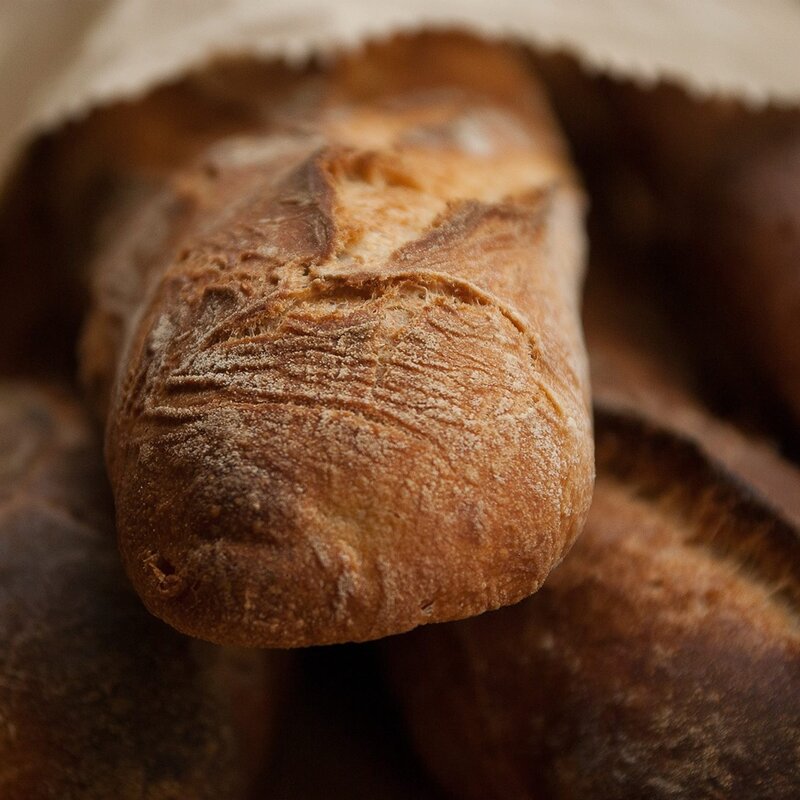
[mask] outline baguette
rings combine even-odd
[[[613,262],[599,260],[596,252],[587,288],[583,319],[590,356],[593,399],[606,410],[641,417],[656,426],[666,427],[693,442],[767,503],[776,507],[784,516],[800,529],[800,471],[778,454],[774,443],[752,431],[746,435],[732,424],[714,416],[697,398],[702,387],[698,378],[701,365],[695,352],[690,353],[678,340],[675,320],[656,305],[652,286],[640,285],[635,292],[626,287],[631,278],[631,270],[620,271]]]
[[[798,528],[755,499],[690,439],[631,414],[596,412],[598,480],[587,527],[571,553],[535,596],[514,607],[458,623],[420,631],[389,644],[391,670],[419,751],[452,796],[477,800],[600,797],[610,800],[739,797],[789,800],[800,793],[800,772],[796,755],[800,740],[800,640],[795,619],[800,587]]]
[[[450,794],[462,798],[520,800],[596,797],[610,800],[739,797],[788,800],[800,793],[800,637],[796,618],[800,595],[800,472],[702,412],[666,374],[653,378],[652,360],[631,357],[637,348],[628,339],[619,353],[611,349],[612,334],[587,326],[593,372],[598,480],[587,526],[570,554],[535,596],[509,609],[393,639],[384,645],[389,668],[419,751]],[[750,460],[761,466],[755,485],[741,466],[754,471]],[[616,302],[604,309],[616,318],[621,305]],[[598,341],[606,351],[597,359]],[[667,399],[656,399],[668,385]]]
[[[697,100],[676,86],[663,85],[652,91],[606,82],[601,86],[620,127],[618,165],[637,164],[648,186],[655,210],[646,231],[682,254],[669,265],[678,305],[686,311],[684,324],[690,327],[721,402],[746,402],[775,425],[777,398],[796,426],[800,419],[800,195],[800,111],[768,107],[756,113],[733,100]],[[629,237],[630,219],[639,216],[619,199],[615,203],[604,202],[606,228],[613,228]]]
[[[129,575],[148,609],[183,632],[219,643],[285,647],[370,639],[512,603],[534,592],[580,532],[591,495],[593,463],[585,360],[577,310],[584,249],[582,196],[540,88],[514,50],[450,33],[397,38],[340,61],[329,73],[287,80],[281,97],[260,106],[261,127],[206,147],[193,166],[171,176],[162,195],[137,209],[95,263],[94,303],[82,346],[83,376],[107,419],[106,454],[116,501],[121,552]]]
[[[228,651],[185,639],[147,614],[125,580],[114,545],[110,501],[100,453],[76,404],[61,391],[5,382],[0,388],[0,631],[0,794],[4,800],[201,800],[242,798],[261,761],[272,707],[275,664],[261,653]]]

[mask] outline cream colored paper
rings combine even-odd
[[[577,54],[588,66],[650,81],[666,75],[697,91],[733,94],[755,105],[770,101],[800,105],[800,0],[339,0],[333,3],[316,0],[0,0],[0,182],[5,178],[16,156],[31,137],[102,102],[134,95],[222,54],[248,53],[302,59],[312,53],[353,46],[365,38],[425,26],[460,26],[491,36],[511,36],[538,46],[563,47]]]

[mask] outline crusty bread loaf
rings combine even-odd
[[[601,78],[591,88],[606,101],[606,116],[615,120],[615,136],[611,140],[606,131],[568,127],[584,137],[578,152],[607,166],[602,174],[587,174],[605,230],[630,238],[658,237],[682,254],[668,265],[672,277],[666,281],[685,310],[683,325],[689,327],[720,401],[753,406],[774,425],[778,417],[773,399],[777,397],[799,422],[800,413],[800,223],[800,110],[768,107],[756,112],[731,99],[698,100],[676,85],[663,84],[651,91]],[[634,199],[619,179],[609,185],[608,176],[616,171],[627,175],[638,170],[637,179],[647,187]],[[569,104],[570,96],[565,94],[561,105]],[[650,205],[649,215],[639,210]]]
[[[419,750],[453,797],[512,800],[603,797],[609,800],[737,797],[789,800],[800,793],[800,637],[795,616],[800,593],[798,530],[755,499],[690,439],[629,413],[601,412],[596,415],[598,480],[587,526],[571,553],[535,596],[511,608],[453,624],[425,629],[389,642],[392,669]]]
[[[585,364],[577,314],[583,260],[582,198],[540,88],[512,49],[459,36],[434,34],[393,40],[338,62],[332,72],[300,79],[265,108],[254,79],[262,127],[209,146],[194,167],[172,176],[166,191],[134,213],[95,263],[95,304],[83,344],[83,373],[108,416],[106,456],[116,497],[120,545],[128,572],[150,610],[184,632],[218,642],[266,646],[295,646],[381,637],[425,623],[464,617],[519,600],[536,590],[581,529],[590,497],[593,465]]]
[[[779,509],[780,513],[800,529],[800,471],[778,454],[774,443],[749,430],[747,435],[728,421],[713,416],[698,398],[700,365],[697,352],[682,346],[678,340],[675,321],[659,307],[654,287],[643,284],[634,289],[630,286],[631,270],[621,268],[612,260],[598,256],[596,250],[586,289],[583,319],[590,359],[593,398],[604,409],[643,417],[658,426],[664,426],[689,439],[738,478],[765,501]]]
[[[800,579],[800,474],[773,454],[710,417],[666,373],[660,374],[629,339],[619,338],[618,317],[629,318],[630,305],[616,296],[601,315],[589,313],[587,329],[593,380],[598,478],[587,526],[574,549],[535,596],[509,609],[387,640],[386,656],[420,753],[454,797],[488,800],[603,798],[608,800],[741,797],[787,800],[800,794],[800,632],[797,625]],[[650,338],[650,329],[632,328],[637,343]],[[599,296],[589,292],[589,308]]]
[[[777,389],[793,415],[796,423],[800,423],[800,118],[791,136],[759,143],[746,157],[725,165],[703,190],[700,213],[707,223],[702,230],[695,230],[693,244],[709,267],[703,287],[707,297],[724,296],[728,317],[725,329],[760,366],[762,372]]]
[[[76,404],[62,392],[6,383],[0,386],[0,722],[0,796],[5,800],[192,800],[245,797],[246,784],[263,762],[263,744],[274,698],[270,686],[274,675],[264,654],[223,650],[184,638],[150,616],[127,585],[113,541],[110,498],[99,450]]]

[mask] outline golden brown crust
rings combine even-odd
[[[428,622],[464,617],[517,600],[535,591],[581,529],[591,491],[593,464],[577,297],[582,268],[582,201],[538,86],[511,51],[454,35],[395,40],[344,61],[329,75],[300,82],[296,94],[274,106],[261,131],[213,145],[195,168],[176,176],[156,218],[173,208],[171,224],[158,236],[151,205],[97,264],[96,306],[84,345],[84,372],[109,400],[107,456],[116,496],[122,554],[134,584],[151,611],[185,632],[214,641],[266,646],[294,646],[380,637]],[[430,69],[408,69],[415,59]]]
[[[800,641],[796,616],[800,597],[800,531],[754,497],[694,441],[631,412],[596,411],[598,475],[595,497],[585,531],[568,557],[535,596],[511,608],[455,624],[422,630],[389,642],[392,667],[419,749],[448,789],[463,798],[686,798],[748,797],[778,800],[797,796],[800,784],[796,753],[800,742]]]
[[[0,795],[6,800],[109,800],[193,800],[242,797],[255,764],[245,764],[244,748],[262,746],[271,703],[265,659],[256,653],[237,654],[183,638],[148,615],[126,583],[113,542],[110,499],[98,449],[75,402],[61,392],[8,383],[0,387],[0,736]],[[243,704],[260,719],[254,728],[233,705]],[[236,725],[250,724],[246,732],[237,731]]]

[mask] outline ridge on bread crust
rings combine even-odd
[[[625,484],[631,497],[642,499],[681,524],[686,534],[681,544],[698,549],[703,556],[730,565],[733,570],[752,582],[768,587],[768,600],[787,607],[793,616],[800,608],[800,528],[790,509],[783,509],[775,495],[765,496],[763,487],[759,489],[734,472],[731,465],[720,459],[702,438],[671,426],[666,428],[649,415],[595,403],[597,465],[607,478]],[[785,464],[785,469],[800,488],[800,474]]]

